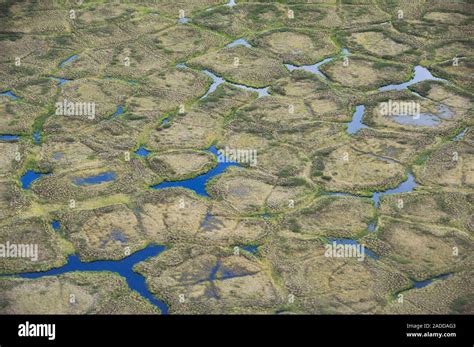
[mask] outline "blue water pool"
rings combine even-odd
[[[163,302],[154,297],[149,291],[143,276],[133,271],[133,266],[151,257],[155,257],[167,249],[163,246],[155,245],[151,245],[121,260],[113,261],[105,261],[81,262],[79,255],[72,255],[68,257],[67,264],[59,268],[41,272],[26,273],[14,275],[23,278],[35,279],[47,276],[56,276],[66,273],[78,271],[89,272],[98,272],[105,271],[115,273],[125,278],[128,285],[131,289],[137,292],[161,310],[162,314],[168,314],[168,306]]]
[[[60,152],[54,152],[52,156],[54,160],[59,160],[63,158],[64,157],[64,153]]]
[[[291,64],[285,64],[286,67],[290,72],[296,70],[303,70],[317,75],[327,80],[327,76],[322,73],[319,69],[320,66],[329,62],[333,60],[335,58],[331,57],[323,60],[315,64],[309,65],[296,66]]]
[[[241,248],[247,252],[248,252],[255,255],[257,254],[259,250],[259,246],[257,245],[246,245],[244,246],[240,246],[240,248]]]
[[[398,115],[390,117],[392,120],[399,124],[413,126],[424,126],[431,127],[438,126],[441,122],[439,118],[435,115],[427,113],[421,113],[416,117],[409,115]]]
[[[20,139],[21,138],[17,135],[0,135],[0,140],[7,141],[16,141]]]
[[[389,189],[385,191],[373,192],[372,198],[375,207],[378,208],[380,204],[380,197],[386,195],[402,193],[408,192],[412,192],[417,185],[417,184],[413,175],[410,171],[408,174],[408,178],[393,189]],[[341,197],[366,198],[367,197],[349,193],[343,192],[324,192],[325,195]],[[369,231],[375,230],[376,225],[373,226],[369,223]]]
[[[375,220],[371,222],[368,225],[368,231],[370,232],[374,232],[376,229],[377,225],[377,221]]]
[[[73,182],[77,185],[89,185],[98,184],[115,180],[116,176],[115,172],[111,171],[100,174],[83,178],[74,178]]]
[[[412,173],[408,173],[408,178],[398,186],[396,188],[385,190],[387,191],[375,192],[374,191],[372,200],[373,199],[375,207],[378,208],[380,204],[380,197],[386,195],[403,193],[408,192],[412,192],[417,185],[417,184],[414,177]]]
[[[181,24],[185,24],[191,21],[190,20],[190,19],[186,17],[182,17],[184,18],[180,18],[176,21]]]
[[[410,80],[404,83],[398,84],[392,84],[381,87],[379,90],[380,91],[402,90],[407,88],[409,86],[419,82],[427,80],[440,81],[446,81],[443,79],[434,77],[427,68],[417,65],[414,69],[414,77]]]
[[[229,83],[229,84],[238,88],[252,92],[254,92],[258,94],[258,98],[269,96],[269,87],[256,88],[230,82],[226,82]]]
[[[258,98],[266,96],[270,95],[268,93],[269,87],[257,88],[247,86],[230,82],[216,75],[210,71],[208,70],[203,70],[203,72],[207,75],[212,78],[213,82],[207,91],[201,98],[202,99],[203,99],[216,90],[218,86],[224,83],[227,83],[238,88],[253,92],[255,92],[258,94]]]
[[[219,77],[208,70],[204,70],[203,72],[207,75],[212,78],[213,81],[211,85],[207,91],[201,98],[202,99],[206,98],[207,96],[216,90],[218,86],[226,82],[225,81],[223,78]]]
[[[112,113],[112,118],[115,118],[122,114],[123,114],[124,110],[124,107],[122,106],[118,106],[117,109],[113,115]]]
[[[32,137],[35,144],[40,144],[41,142],[41,132],[37,130],[33,133]]]
[[[29,189],[32,183],[42,177],[43,176],[48,175],[50,174],[46,173],[36,172],[32,170],[28,170],[21,176],[20,181],[23,189]]]
[[[206,173],[202,175],[190,179],[179,181],[166,181],[161,183],[157,185],[152,186],[151,188],[156,189],[161,189],[177,187],[186,188],[192,190],[198,194],[205,197],[209,196],[206,190],[206,185],[209,180],[218,175],[224,172],[228,167],[233,166],[240,166],[238,163],[230,161],[222,162],[218,161],[217,166],[210,170]],[[208,150],[212,153],[217,157],[219,156],[219,153],[215,146],[211,146]]]
[[[70,81],[71,81],[71,80],[59,77],[55,77],[51,76],[50,78],[56,80],[57,82],[56,86],[61,86]]]
[[[365,106],[363,105],[357,105],[355,111],[353,115],[352,121],[348,124],[347,131],[349,134],[353,134],[357,133],[360,129],[368,127],[362,123],[365,110]]]
[[[142,146],[134,152],[136,154],[140,156],[145,157],[149,155],[150,151],[149,151],[145,148]]]
[[[0,93],[0,96],[4,96],[8,97],[13,100],[18,100],[16,99],[20,98],[11,91],[7,91]]]
[[[452,139],[454,140],[452,141],[461,141],[464,137],[468,130],[468,128],[466,128]]]
[[[249,48],[253,46],[246,40],[242,38],[241,38],[232,42],[225,46],[229,48],[241,45],[242,46],[248,47]]]
[[[67,58],[61,62],[60,61],[59,67],[63,67],[67,64],[77,59],[78,57],[78,55],[76,54],[73,55]]]
[[[329,57],[321,61],[314,64],[308,65],[304,65],[298,66],[290,64],[285,64],[285,66],[290,72],[296,70],[303,70],[317,75],[323,78],[323,79],[327,79],[327,76],[325,75],[319,70],[320,66],[321,66],[335,59],[337,57],[335,56],[331,57]],[[343,48],[340,54],[344,56],[345,56],[349,55],[349,51],[345,48]]]
[[[437,280],[442,280],[446,279],[452,275],[452,273],[446,273],[448,274],[444,274],[434,277],[433,278],[421,281],[413,281],[413,287],[416,288],[422,288],[427,286]]]

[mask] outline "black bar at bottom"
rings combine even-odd
[[[307,345],[332,345],[331,341],[337,345],[420,346],[430,345],[441,346],[474,346],[474,316],[470,315],[443,316],[423,315],[410,316],[402,315],[347,315],[343,316],[325,315],[311,315],[295,316],[289,315],[267,316],[239,316],[235,315],[217,316],[104,316],[92,315],[88,316],[40,315],[9,315],[0,317],[0,347],[35,345],[63,346],[83,344],[106,345],[131,343],[135,345],[161,345],[185,341],[195,343],[250,343],[278,341],[280,346],[286,338],[298,345],[298,341]],[[54,338],[53,340],[52,327],[44,324],[54,324]],[[19,334],[34,335],[42,334],[44,336],[19,336]]]

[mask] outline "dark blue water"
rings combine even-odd
[[[61,227],[60,221],[56,220],[53,220],[51,223],[51,225],[54,231],[55,230],[59,230]]]
[[[56,85],[59,86],[61,86],[70,81],[71,81],[71,80],[59,77],[55,77],[51,76],[50,78],[55,80],[58,81]]]
[[[59,65],[59,67],[63,67],[67,64],[73,61],[78,58],[78,55],[76,54],[74,55],[73,55],[62,61]]]
[[[145,148],[142,146],[134,152],[136,154],[140,156],[145,157],[149,155],[150,151]]]
[[[241,45],[249,48],[253,46],[246,40],[242,38],[241,38],[232,42],[225,46],[229,48]]]
[[[241,248],[247,252],[248,252],[255,255],[257,254],[259,250],[259,246],[257,245],[246,245],[244,246],[240,246],[240,248]]]
[[[429,71],[429,70],[424,67],[417,65],[419,66],[415,66],[414,71],[414,77],[410,80],[407,82],[399,84],[392,84],[381,87],[379,90],[380,91],[402,90],[413,84],[423,81],[427,80],[442,81],[446,81],[443,79],[437,78],[432,75]]]
[[[40,131],[36,130],[33,134],[32,137],[35,144],[40,144],[41,142],[41,135]]]
[[[412,173],[408,173],[408,178],[398,186],[395,188],[380,192],[374,192],[372,198],[374,202],[375,207],[378,208],[380,204],[380,197],[386,195],[402,193],[408,192],[412,192],[413,190],[417,185],[417,184],[414,177]]]
[[[46,173],[36,172],[32,170],[28,170],[24,175],[22,175],[20,179],[21,183],[23,189],[29,189],[32,183],[36,180],[42,177],[42,176],[49,175],[49,173]]]
[[[19,140],[19,136],[17,135],[0,135],[0,140],[7,141],[14,141]]]
[[[80,271],[87,272],[98,272],[105,271],[115,273],[125,278],[129,287],[133,290],[137,292],[161,310],[162,314],[168,314],[168,306],[163,302],[155,298],[148,290],[144,277],[133,271],[134,265],[143,261],[151,257],[155,257],[167,249],[163,246],[155,245],[150,245],[143,249],[134,253],[126,258],[116,261],[104,261],[82,262],[78,255],[72,255],[68,257],[67,264],[62,267],[42,272],[25,273],[16,275],[22,278],[27,278],[34,279],[46,276],[54,276],[70,272]]]
[[[454,273],[446,273],[448,274],[444,274],[434,277],[433,278],[421,281],[413,281],[413,287],[416,288],[422,288],[427,286],[437,280],[442,280],[446,279],[452,275]]]
[[[100,183],[112,181],[116,179],[116,175],[115,172],[111,171],[110,172],[106,172],[98,175],[86,177],[84,178],[76,178],[73,180],[76,185],[85,185],[100,184]]]
[[[170,121],[169,117],[167,117],[163,119],[161,123],[161,125],[165,125],[169,123]]]
[[[359,130],[363,128],[367,128],[367,126],[362,123],[365,110],[365,106],[363,105],[357,105],[351,122],[349,124],[348,122],[347,132],[350,134],[354,134]]]
[[[179,181],[166,181],[161,183],[157,185],[152,186],[151,188],[156,189],[160,189],[178,187],[186,188],[192,190],[198,194],[205,197],[209,196],[206,190],[206,185],[209,180],[218,175],[224,172],[228,167],[233,166],[240,166],[238,163],[229,161],[227,162],[219,162],[218,160],[217,166],[210,170],[206,173],[202,175],[190,179]],[[215,146],[211,146],[208,150],[212,153],[217,157],[219,156],[219,153]]]
[[[355,240],[353,239],[342,239],[330,238],[327,240],[331,243],[335,242],[338,245],[351,245],[356,246],[360,244]],[[379,260],[379,256],[365,247],[364,248],[364,254],[371,258],[375,260]]]
[[[112,116],[112,118],[115,118],[122,114],[123,114],[124,110],[124,107],[122,106],[118,106],[116,111]]]
[[[12,91],[7,91],[0,93],[0,96],[5,96],[11,98],[13,100],[17,100],[19,97],[15,95]]]

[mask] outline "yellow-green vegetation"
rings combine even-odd
[[[2,261],[3,264],[0,270],[2,274],[9,274],[17,272],[24,272],[43,271],[54,267],[58,267],[66,263],[66,256],[74,251],[69,241],[67,241],[58,234],[50,230],[45,221],[38,217],[20,219],[17,217],[9,220],[1,226],[1,245],[12,244],[24,245],[37,244],[37,254],[30,253],[28,257],[19,257],[8,259],[10,261]]]
[[[330,79],[335,82],[342,85],[354,88],[374,89],[390,83],[400,83],[406,81],[410,71],[409,67],[398,64],[368,59],[360,56],[354,56],[347,59],[346,63],[341,59],[335,60],[327,64],[323,65],[321,69],[323,73],[327,74]]]
[[[198,68],[210,70],[232,82],[254,87],[263,87],[269,85],[272,81],[284,76],[287,72],[280,60],[273,56],[268,52],[255,48],[250,48],[239,46],[226,48],[219,51],[205,54],[190,60],[190,65]]]
[[[442,186],[450,189],[461,190],[468,189],[470,193],[474,183],[474,177],[472,174],[474,167],[473,158],[474,154],[473,147],[461,142],[459,143],[447,143],[442,146],[428,158],[422,167],[416,167],[416,171],[421,183],[434,186]]]
[[[206,313],[215,314],[242,314],[273,313],[275,308],[284,303],[283,292],[275,283],[268,268],[268,264],[242,252],[242,255],[234,255],[233,250],[229,248],[202,246],[194,250],[195,246],[191,245],[177,246],[159,257],[155,258],[144,264],[140,264],[138,270],[150,279],[148,283],[152,291],[159,292],[171,305],[173,314],[202,314]],[[188,300],[183,304],[179,303],[180,294]],[[225,279],[229,274],[233,274],[233,278]],[[193,257],[186,257],[191,251]],[[160,269],[158,274],[155,269]]]
[[[379,249],[385,262],[394,266],[409,275],[409,277],[419,280],[430,278],[440,274],[461,271],[471,263],[470,255],[472,254],[472,244],[469,240],[469,236],[465,233],[449,227],[412,222],[383,216],[379,228],[382,229],[380,237],[381,243],[376,245],[374,249]],[[454,247],[457,247],[458,255],[455,251]]]
[[[272,265],[274,276],[277,276],[289,293],[297,293],[299,299],[285,308],[285,311],[300,313],[309,312],[324,314],[376,313],[387,304],[386,294],[395,291],[409,283],[396,269],[387,266],[382,263],[371,260],[361,262],[356,259],[345,258],[328,258],[324,256],[325,251],[324,244],[321,240],[287,232],[292,234],[283,233],[268,246],[268,258]]]
[[[337,53],[337,48],[326,33],[319,33],[311,31],[292,31],[280,29],[280,30],[265,32],[260,36],[255,39],[251,42],[279,56],[285,62],[299,65],[312,64],[323,59],[325,57]]]
[[[288,214],[287,220],[290,231],[296,231],[292,227],[296,227],[298,233],[332,237],[349,238],[356,238],[367,229],[367,226],[374,216],[374,211],[371,203],[369,199],[362,199],[351,197],[339,197],[321,196],[308,206],[293,214]],[[345,211],[342,215],[340,211]]]
[[[0,279],[0,285],[3,294],[0,300],[0,313],[5,314],[159,314],[160,311],[135,292],[129,289],[124,279],[113,273],[85,273],[75,272],[55,277],[45,277],[37,280],[4,278]]]
[[[150,164],[154,171],[159,173],[171,181],[179,180],[183,180],[189,177],[193,177],[204,173],[210,170],[215,165],[215,161],[212,155],[208,153],[192,151],[188,150],[189,151],[174,151],[162,153],[150,158]]]
[[[192,0],[113,3],[93,0],[81,2],[1,2],[0,7],[0,244],[38,245],[38,260],[7,255],[0,259],[0,314],[160,314],[159,308],[131,288],[119,273],[77,271],[28,279],[20,275],[63,267],[74,254],[84,263],[103,260],[117,262],[155,245],[165,245],[165,251],[132,265],[138,276],[143,276],[150,294],[167,305],[171,314],[473,314],[474,219],[473,46],[473,5],[466,1],[364,0],[291,1],[238,1],[233,7],[227,0]],[[326,252],[336,239],[365,246],[363,260],[353,256],[332,257]],[[419,106],[419,119],[398,111],[384,112],[387,103]],[[421,73],[434,76],[396,87]],[[82,104],[93,105],[93,114],[77,111]],[[215,156],[214,148],[228,154]],[[403,293],[404,304],[396,299]]]
[[[350,37],[355,43],[361,46],[372,54],[380,56],[392,56],[402,54],[411,48],[407,44],[399,43],[388,37],[382,32],[360,32],[358,33],[352,33]]]
[[[327,190],[336,192],[349,191],[360,193],[369,190],[382,190],[387,187],[392,187],[398,184],[404,177],[404,167],[399,163],[382,158],[370,153],[361,152],[356,150],[349,146],[341,146],[334,149],[328,149],[316,154],[313,164],[313,169],[314,179],[323,186]]]

